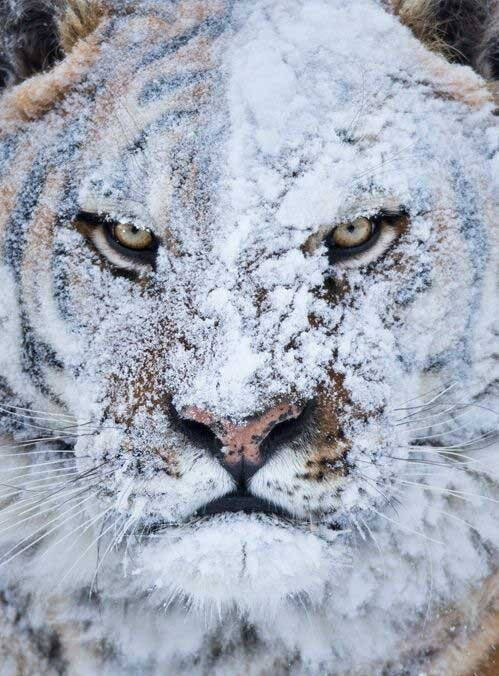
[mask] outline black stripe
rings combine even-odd
[[[21,366],[24,373],[28,374],[30,378],[43,395],[54,401],[59,401],[47,385],[44,375],[44,367],[51,367],[57,369],[63,369],[63,365],[52,347],[48,345],[37,337],[33,328],[30,324],[25,310],[21,309],[20,317],[22,340]]]
[[[63,244],[55,241],[51,254],[52,287],[54,296],[54,300],[57,307],[59,316],[66,322],[71,322],[73,329],[75,325],[80,326],[78,320],[71,308],[70,302],[71,298],[69,290],[70,286],[66,267],[59,262],[64,260],[64,255],[67,254],[67,250]],[[65,226],[73,221],[75,216],[75,208],[77,204],[77,188],[73,181],[69,178],[66,182],[62,197],[62,203],[58,214],[54,223],[54,233],[62,231]]]
[[[124,150],[121,157],[122,163],[126,160],[130,153],[134,153],[139,150],[143,151],[147,144],[148,137],[151,132],[164,131],[171,129],[178,125],[185,119],[191,119],[200,112],[196,109],[191,110],[169,111],[163,114],[144,128],[133,142],[128,146]]]
[[[464,335],[459,336],[452,345],[441,352],[429,357],[424,369],[438,371],[444,368],[452,368],[456,379],[465,379],[468,375],[467,371],[472,362],[474,331],[474,321],[481,304],[483,275],[489,251],[489,246],[483,222],[479,219],[480,210],[477,204],[475,189],[466,177],[466,172],[454,161],[452,168],[452,178],[456,199],[456,210],[459,216],[460,223],[459,228],[464,241],[472,268],[473,279],[468,289],[471,293]]]
[[[7,223],[4,250],[4,258],[13,272],[16,283],[21,329],[21,367],[41,393],[56,403],[60,403],[59,398],[49,389],[44,376],[44,367],[64,369],[54,349],[39,338],[29,320],[25,305],[21,280],[22,263],[31,225],[38,202],[46,185],[49,169],[59,162],[59,156],[64,156],[64,161],[70,161],[79,147],[73,124],[64,128],[51,145],[48,153],[46,147],[40,151],[16,198],[16,205]]]
[[[202,35],[214,39],[223,33],[227,24],[227,14],[220,17],[210,17],[183,33],[155,47],[144,54],[139,64],[139,68],[144,66],[148,66],[155,62],[160,60],[169,55],[173,54],[195,37]]]
[[[472,346],[474,323],[474,319],[480,308],[482,295],[482,283],[486,265],[490,252],[489,243],[483,220],[479,218],[480,210],[477,202],[475,189],[466,176],[466,171],[455,162],[453,179],[458,211],[461,223],[460,230],[465,241],[472,266],[473,280],[471,286],[471,299],[466,328],[465,345],[463,346],[464,356],[467,363],[471,363],[472,357]]]
[[[0,179],[5,174],[10,167],[9,163],[18,147],[20,134],[10,134],[0,138]]]
[[[17,282],[19,283],[23,253],[26,245],[27,231],[47,178],[47,158],[42,151],[35,160],[32,167],[17,196],[16,205],[9,219],[6,229],[7,233],[4,248],[4,258],[13,271]]]
[[[403,287],[399,289],[395,297],[395,301],[398,307],[406,307],[413,303],[422,293],[429,290],[432,285],[432,266],[427,262],[419,263],[410,275],[405,281]],[[423,242],[420,242],[418,248],[421,253],[424,253],[425,246]]]
[[[175,89],[182,87],[186,87],[200,81],[209,75],[209,71],[196,71],[188,73],[172,75],[165,75],[158,77],[144,85],[138,99],[139,105],[145,105],[161,98],[167,93]]]
[[[21,333],[21,367],[23,372],[27,374],[38,389],[46,396],[52,396],[45,382],[41,368],[41,361],[47,357],[50,363],[55,363],[56,359],[55,353],[47,346],[36,340],[27,318],[24,303],[21,285],[21,272],[23,256],[27,241],[27,232],[47,178],[47,161],[44,153],[40,152],[34,162],[32,167],[17,196],[16,205],[7,224],[4,251],[4,258],[12,270],[15,278],[20,313]]]
[[[198,115],[199,111],[196,109],[187,109],[189,110],[170,111],[163,114],[146,129],[145,132],[152,131],[160,131],[169,130],[178,125],[186,118],[188,119]]]

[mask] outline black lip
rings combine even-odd
[[[255,513],[260,513],[272,515],[290,519],[291,515],[285,510],[266,500],[253,496],[248,493],[239,491],[222,497],[208,503],[196,512],[196,516],[209,516],[224,513],[228,513],[243,512],[248,514]]]

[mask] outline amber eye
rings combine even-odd
[[[154,268],[157,252],[161,242],[149,229],[137,227],[132,223],[121,223],[113,220],[105,214],[101,214],[84,211],[79,211],[75,218],[75,222],[78,229],[92,240],[98,250],[110,260],[115,266],[125,268],[129,265],[147,265]]]
[[[143,251],[151,248],[154,243],[154,237],[150,230],[138,228],[131,224],[118,223],[113,226],[113,234],[118,243],[123,247],[137,251]]]
[[[373,225],[369,219],[362,217],[349,223],[338,225],[331,234],[331,242],[336,246],[342,248],[348,248],[357,247],[362,245],[369,241],[373,233]]]
[[[360,217],[352,221],[337,225],[325,238],[325,243],[328,249],[329,258],[332,263],[351,257],[364,252],[374,245],[378,239],[385,219],[380,215],[369,218],[365,217]]]

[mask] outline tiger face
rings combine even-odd
[[[359,533],[396,532],[397,504],[410,512],[408,529],[419,531],[429,500],[410,477],[416,442],[427,453],[437,444],[458,448],[488,431],[485,411],[466,408],[466,425],[460,429],[455,404],[487,390],[491,375],[490,291],[492,287],[492,102],[481,78],[430,53],[378,2],[179,0],[171,5],[153,1],[133,7],[108,6],[94,30],[49,71],[5,92],[1,102],[0,227],[3,249],[2,374],[8,423],[24,409],[47,411],[40,426],[72,452],[56,467],[74,484],[59,484],[92,548],[100,538],[108,557],[100,569],[102,594],[115,585],[138,597],[154,589],[153,602],[160,605],[176,599],[198,607],[236,608],[255,613],[294,599],[321,603],[330,593],[331,579],[352,562],[352,539]],[[442,507],[456,479],[451,452],[442,462]],[[66,540],[51,538],[54,566],[67,566]],[[89,584],[96,569],[92,560],[79,584]],[[77,545],[76,559],[89,558],[86,541]],[[132,568],[134,575],[117,575],[114,563]]]

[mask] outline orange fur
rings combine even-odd
[[[61,46],[66,54],[70,53],[78,41],[86,39],[99,25],[106,12],[106,9],[101,0],[68,0],[64,7],[60,12],[58,23],[58,27]]]
[[[13,131],[19,126],[28,121],[38,119],[48,112],[58,102],[62,100],[65,96],[82,78],[86,74],[97,57],[99,53],[96,41],[82,42],[75,50],[72,58],[66,60],[49,72],[34,76],[17,87],[6,93],[2,102],[2,110],[0,118],[0,126],[3,131]]]

